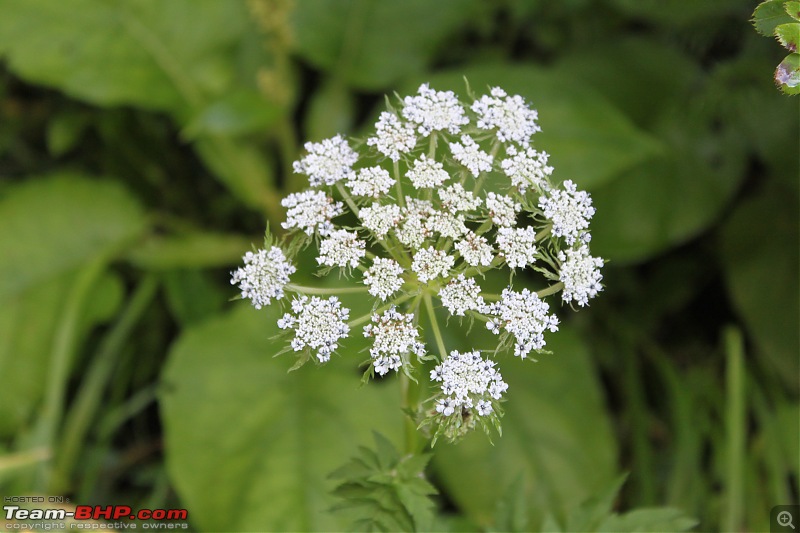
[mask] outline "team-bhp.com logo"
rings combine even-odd
[[[22,508],[16,505],[3,505],[5,521],[29,521],[33,520],[50,521],[59,521],[72,520],[76,521],[91,520],[97,521],[101,520],[117,522],[129,520],[152,521],[151,523],[140,524],[142,528],[152,528],[156,529],[169,526],[166,521],[185,521],[188,517],[188,511],[184,509],[142,509],[135,511],[130,506],[120,505],[99,506],[79,505],[72,511],[56,508]],[[69,523],[70,528],[82,529],[82,523]]]

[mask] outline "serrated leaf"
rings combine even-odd
[[[621,515],[608,517],[599,527],[596,531],[614,533],[637,532],[652,532],[657,533],[666,531],[675,532],[687,531],[695,527],[698,523],[696,519],[689,517],[679,509],[663,508],[648,508],[646,509],[637,509]]]
[[[789,95],[795,95],[800,94],[800,54],[793,53],[786,56],[776,69],[774,77],[776,82],[783,93]]]
[[[60,174],[47,177],[33,178],[5,190],[5,195],[0,201],[0,249],[4,250],[0,258],[0,301],[19,293],[34,285],[64,273],[102,254],[110,253],[138,235],[145,229],[145,220],[140,206],[132,196],[117,183],[78,175]]]
[[[757,32],[765,36],[773,36],[775,29],[778,25],[788,23],[794,20],[788,15],[784,6],[786,0],[768,0],[758,5],[753,13],[752,22]]]
[[[279,311],[274,307],[259,312],[244,303],[230,312],[187,329],[172,349],[164,372],[160,404],[165,427],[166,459],[172,481],[198,527],[207,530],[343,530],[347,524],[327,511],[334,502],[330,492],[335,483],[325,476],[355,451],[356,443],[367,440],[373,428],[391,436],[401,424],[395,384],[359,388],[354,353],[348,352],[323,366],[309,365],[291,374],[286,374],[287,359],[270,357],[283,346],[270,340]]]
[[[800,21],[800,2],[796,1],[786,1],[785,4],[785,10],[789,16],[796,20]]]
[[[779,43],[790,51],[795,53],[798,52],[798,45],[800,42],[800,23],[794,22],[780,25],[775,28],[775,35]]]

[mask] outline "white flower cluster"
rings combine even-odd
[[[486,416],[494,411],[492,402],[500,399],[508,387],[495,367],[494,361],[481,359],[479,351],[461,353],[457,351],[452,351],[449,356],[430,373],[431,380],[441,383],[441,392],[445,397],[437,400],[435,410],[446,417],[453,415],[457,411],[474,409],[479,416]]]
[[[364,327],[364,336],[375,338],[370,352],[375,370],[379,375],[385,375],[390,370],[398,370],[407,360],[408,353],[414,353],[418,358],[425,355],[425,345],[417,339],[419,335],[417,328],[413,323],[415,315],[399,313],[393,305],[381,315],[372,315],[372,323]]]
[[[308,153],[305,157],[293,164],[294,173],[301,173],[309,176],[309,181],[312,186],[327,185],[332,185],[339,181],[350,177],[352,173],[352,166],[358,161],[358,156],[342,136],[338,135],[318,143],[307,142],[304,146]]]
[[[506,387],[492,360],[481,360],[480,351],[447,353],[447,337],[442,336],[439,322],[448,316],[467,317],[449,328],[482,322],[499,337],[494,346],[481,346],[488,353],[511,352],[523,359],[546,348],[545,332],[557,332],[559,321],[544,298],[561,293],[559,301],[563,309],[583,307],[602,290],[603,259],[591,256],[589,224],[595,212],[590,196],[569,179],[560,185],[551,181],[554,171],[546,152],[534,149],[532,138],[539,131],[538,114],[521,95],[510,95],[498,86],[467,102],[451,91],[438,91],[423,83],[415,94],[398,99],[394,107],[382,112],[365,142],[353,145],[342,135],[305,145],[305,153],[292,165],[295,172],[307,175],[309,189],[288,195],[280,204],[288,210],[282,228],[287,231],[285,248],[270,245],[244,256],[244,266],[233,272],[231,280],[257,309],[285,296],[284,291],[298,294],[291,302],[292,311],[280,319],[279,328],[294,331],[291,348],[304,352],[298,364],[311,358],[324,363],[354,327],[371,339],[369,376],[402,369],[409,376],[420,369],[419,360],[438,358],[439,364],[430,378],[443,386],[414,422],[437,426],[435,434],[457,439],[474,426],[476,418],[495,427],[502,412],[498,403]],[[350,286],[306,287],[289,281],[304,248],[313,245],[317,253],[313,266],[324,276],[331,268],[354,283]],[[333,294],[371,309],[348,323],[350,312],[336,297],[322,298]],[[431,325],[426,334],[436,340],[437,353],[428,355],[420,339],[422,325]],[[540,286],[539,292],[514,289],[520,277]],[[484,278],[491,285],[503,281],[502,295],[481,291]],[[494,269],[506,273],[492,277]]]
[[[546,217],[552,221],[553,227],[552,231],[555,236],[563,237],[568,244],[574,244],[577,238],[586,243],[590,240],[590,235],[585,231],[589,225],[589,221],[596,212],[588,193],[584,191],[578,191],[576,185],[570,180],[563,182],[564,190],[553,189],[549,191],[549,196],[542,196],[538,202]]]
[[[284,229],[300,228],[308,235],[313,235],[316,230],[321,235],[327,235],[333,229],[332,219],[343,213],[343,204],[334,200],[321,191],[303,191],[305,192],[291,194],[281,201],[281,205],[288,208],[286,221],[281,224]]]
[[[306,296],[301,296],[292,300],[291,307],[293,313],[286,313],[278,322],[278,328],[295,330],[295,336],[291,343],[293,351],[300,351],[307,347],[316,350],[316,356],[320,362],[328,361],[333,351],[337,348],[339,340],[347,337],[350,329],[346,322],[349,317],[349,309],[342,307],[340,301],[335,297],[324,299],[315,296],[310,299]]]
[[[358,266],[361,258],[365,257],[365,243],[358,240],[358,234],[345,230],[334,230],[320,244],[320,254],[317,260],[319,264],[323,265],[344,267],[348,266],[354,268]]]
[[[560,280],[564,285],[562,299],[566,302],[575,301],[582,307],[588,305],[588,300],[595,297],[603,288],[601,281],[603,277],[599,269],[603,267],[604,259],[591,256],[588,246],[583,245],[576,249],[569,249],[559,252],[558,258],[562,263],[560,274]]]
[[[554,332],[558,330],[558,318],[554,315],[548,315],[549,305],[534,292],[524,289],[519,293],[507,288],[503,290],[501,300],[488,306],[487,314],[493,317],[486,325],[491,332],[499,335],[502,329],[514,336],[516,342],[514,354],[524,359],[533,350],[540,350],[544,348],[545,342],[543,334],[546,329]]]
[[[464,316],[466,311],[480,311],[484,309],[485,304],[483,299],[480,295],[481,289],[474,278],[466,278],[463,273],[452,280],[444,287],[439,292],[439,297],[443,305],[447,308],[451,315]]]
[[[264,306],[270,305],[272,299],[283,299],[285,285],[289,283],[290,276],[297,270],[286,258],[283,252],[279,247],[273,246],[268,250],[260,249],[254,253],[249,251],[243,257],[245,266],[238,269],[232,273],[231,284],[238,285],[241,292],[241,297],[250,299],[255,309],[260,309]]]

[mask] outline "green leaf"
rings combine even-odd
[[[667,25],[688,26],[692,24],[703,23],[709,19],[719,18],[729,15],[738,15],[740,10],[736,2],[729,0],[703,0],[699,1],[673,0],[611,0],[618,9],[622,10],[635,17]]]
[[[346,525],[327,511],[334,502],[329,493],[334,483],[325,476],[354,452],[357,443],[367,441],[371,428],[393,437],[402,424],[396,382],[381,383],[359,388],[359,373],[354,364],[363,357],[351,346],[323,366],[308,365],[288,375],[291,356],[271,357],[284,347],[284,341],[269,339],[279,332],[275,324],[280,312],[276,306],[259,312],[244,304],[223,315],[187,329],[172,348],[164,373],[160,404],[165,427],[166,457],[169,473],[197,528],[208,530],[344,530]]]
[[[190,140],[204,134],[237,136],[266,130],[276,123],[283,113],[283,109],[266,100],[262,94],[252,89],[247,89],[225,95],[199,111],[182,132],[185,137]]]
[[[229,50],[239,37],[247,21],[245,8],[241,2],[219,2],[215,0],[176,0],[166,3],[155,0],[136,0],[125,2],[105,2],[101,0],[75,0],[69,3],[31,0],[23,2],[3,1],[3,16],[0,20],[0,54],[5,55],[11,69],[30,81],[59,88],[71,95],[101,105],[120,105],[129,104],[152,109],[179,111],[201,103],[206,94],[219,94],[230,82],[234,74],[230,69]]]
[[[361,89],[375,90],[386,88],[411,74],[424,70],[437,50],[454,30],[470,20],[476,3],[472,0],[452,0],[437,4],[435,10],[427,0],[405,0],[401,2],[391,2],[372,0],[314,0],[297,4],[292,16],[296,52],[316,66],[327,71],[333,76]]]
[[[85,115],[79,112],[67,110],[56,114],[47,126],[46,139],[49,152],[56,156],[60,156],[73,149],[80,139],[87,126],[87,119]]]
[[[206,273],[198,270],[177,270],[164,273],[164,284],[166,299],[173,316],[183,325],[188,325],[199,322],[219,312],[228,295],[224,294],[218,284],[214,283]]]
[[[403,458],[390,441],[374,431],[375,451],[362,447],[359,454],[334,472],[330,477],[345,480],[335,490],[335,494],[344,500],[335,506],[335,510],[347,510],[355,529],[365,528],[370,531],[428,531],[434,519],[434,502],[428,497],[437,491],[424,478],[424,470],[429,460],[429,455],[407,455]]]
[[[787,13],[785,6],[785,0],[768,0],[758,5],[753,13],[752,22],[755,28],[761,35],[768,36],[773,36],[777,26],[794,21]]]
[[[798,52],[798,44],[800,41],[800,23],[792,22],[793,23],[781,24],[775,28],[775,34],[780,44],[791,52]]]
[[[122,245],[142,233],[145,227],[145,221],[140,206],[118,183],[76,175],[62,174],[39,178],[32,178],[14,187],[9,187],[0,202],[0,249],[4,250],[0,258],[0,301],[23,291],[27,288],[70,270],[98,255],[121,249]]]
[[[795,95],[800,94],[800,54],[793,53],[786,56],[776,69],[774,77],[776,82],[783,93],[789,95]]]
[[[491,523],[498,498],[497,487],[510,486],[519,475],[525,476],[524,496],[532,523],[538,523],[546,512],[561,512],[581,502],[601,488],[606,487],[616,474],[616,449],[598,381],[584,345],[568,327],[564,327],[548,339],[548,348],[554,352],[535,363],[509,356],[498,360],[499,369],[509,386],[504,406],[503,435],[491,445],[483,433],[473,432],[457,445],[437,444],[433,464],[443,487],[460,509],[479,524],[486,526]],[[470,338],[471,346],[482,345],[476,328]],[[484,333],[486,346],[497,338]],[[453,336],[447,345],[459,343],[458,337]]]
[[[768,363],[775,375],[796,391],[797,385],[796,377],[800,372],[800,363],[797,358],[800,348],[797,325],[800,320],[800,281],[797,274],[800,269],[800,258],[796,244],[800,238],[798,227],[798,203],[795,193],[774,185],[742,203],[726,223],[721,236],[721,246],[726,283],[734,305],[747,326],[748,332],[755,342],[762,360]]]
[[[458,94],[465,94],[464,77],[478,96],[488,91],[488,87],[500,86],[511,94],[521,94],[539,113],[539,122],[543,131],[535,135],[532,141],[536,148],[551,153],[550,163],[556,168],[554,176],[558,179],[572,179],[587,188],[596,187],[612,179],[621,172],[659,153],[661,145],[646,133],[638,129],[608,101],[568,74],[529,66],[499,65],[472,67],[454,72],[430,76],[431,86],[438,90],[453,90]],[[416,91],[418,84],[406,86],[405,95]]]
[[[796,20],[800,21],[800,1],[786,1],[785,4],[785,10],[789,16]]]
[[[685,515],[681,510],[669,508],[641,508],[621,515],[611,516],[604,521],[596,531],[617,533],[630,532],[652,532],[657,533],[667,531],[673,532],[688,531],[697,525],[698,521]]]

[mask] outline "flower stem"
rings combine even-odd
[[[286,288],[302,294],[313,295],[328,295],[347,294],[367,292],[369,288],[365,286],[351,287],[321,288],[309,287],[293,284],[287,284]]]
[[[404,420],[405,454],[415,454],[420,452],[420,443],[419,434],[417,430],[417,423],[414,416],[417,412],[419,408],[420,384],[411,380],[405,373],[401,372],[399,374],[401,393],[401,404],[405,413]]]
[[[397,199],[399,204],[401,208],[405,208],[406,204],[404,195],[403,193],[399,168],[399,162],[394,160],[393,165],[393,170],[395,181],[395,187],[398,198]]]
[[[440,328],[436,317],[431,298],[429,293],[425,293],[423,297],[427,311],[428,311],[429,317],[434,335],[440,355],[440,360],[444,360],[447,356],[447,352],[444,343]]]
[[[359,216],[359,209],[355,203],[352,198],[344,187],[341,182],[337,182],[336,186],[342,197],[349,207],[354,215],[357,217]]]
[[[564,288],[564,282],[559,282],[535,293],[541,298],[556,293]]]
[[[393,301],[388,303],[381,307],[375,310],[349,322],[348,321],[348,326],[352,328],[357,326],[369,320],[374,314],[378,314],[388,309],[393,306],[398,305],[410,299],[415,295],[412,294],[407,294]]]

